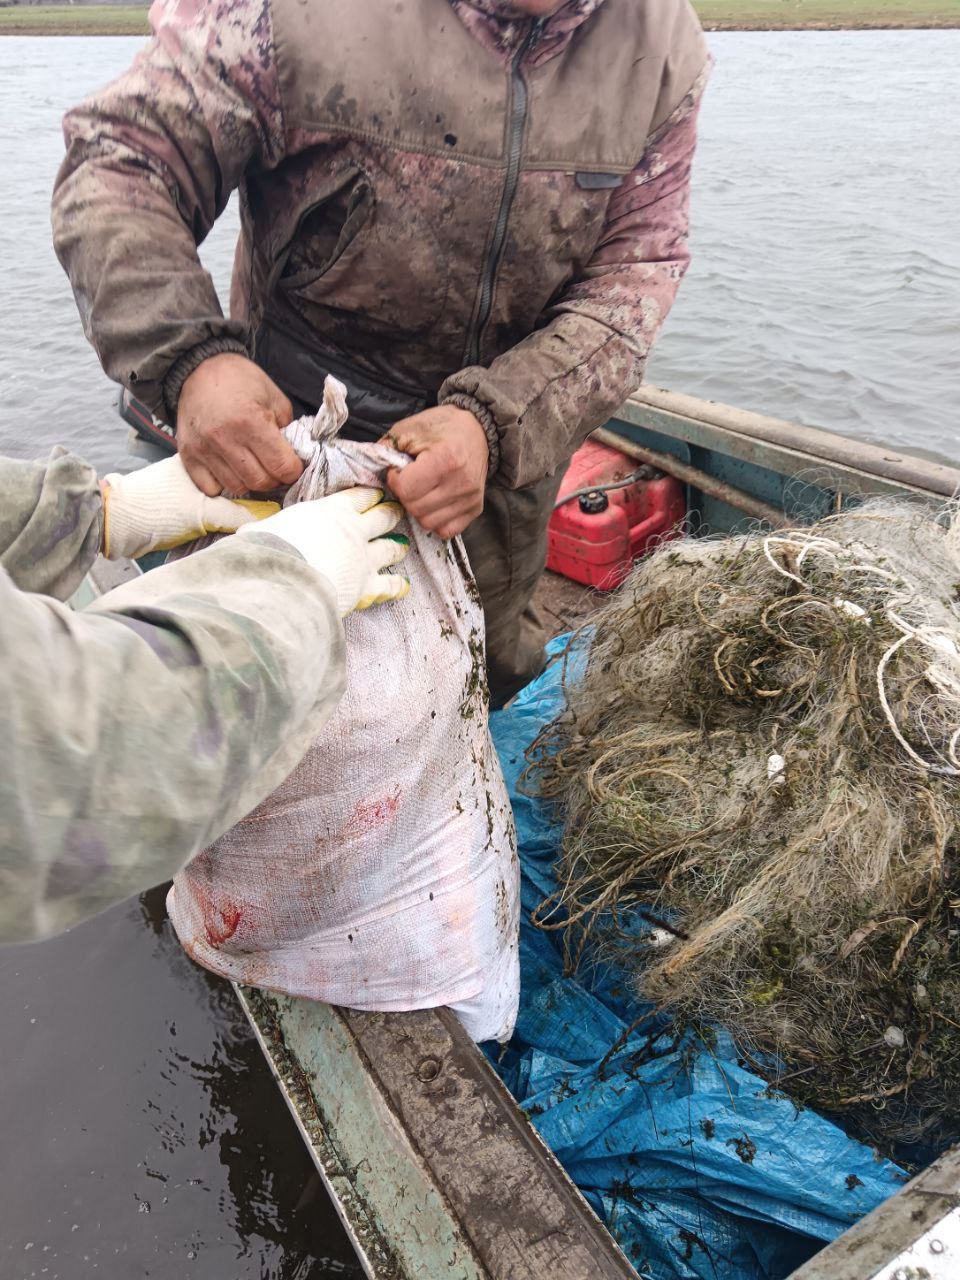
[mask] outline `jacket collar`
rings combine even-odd
[[[504,61],[511,60],[532,29],[533,19],[513,12],[508,0],[450,0],[451,6],[472,35]],[[568,0],[555,14],[544,20],[539,36],[527,59],[529,65],[536,66],[559,54],[566,48],[573,34],[599,7],[603,0]]]

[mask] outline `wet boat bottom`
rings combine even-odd
[[[162,887],[44,944],[0,948],[0,1000],[4,1029],[1,1048],[4,1196],[0,1200],[0,1274],[7,1280],[161,1277],[195,1280],[300,1280],[361,1276],[360,1269],[230,986],[189,962],[166,919]]]

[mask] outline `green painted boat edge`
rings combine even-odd
[[[843,506],[878,495],[918,502],[942,505],[960,493],[960,467],[903,454],[897,450],[849,439],[824,429],[805,426],[646,385],[626,402],[607,428],[636,443],[665,452],[781,511],[800,523],[819,518]],[[693,527],[722,532],[747,528],[750,522],[734,508],[691,489],[689,496]]]
[[[948,498],[956,494],[960,485],[960,469],[952,465],[902,453],[892,447],[856,440],[819,427],[811,427],[645,384],[623,406],[617,418],[625,425],[660,425],[681,439],[693,438],[698,443],[718,442],[720,448],[741,453],[751,441],[754,449],[753,461],[768,468],[774,462],[793,474],[796,465],[818,464],[826,477],[847,478],[854,484],[874,482],[899,490]]]
[[[471,1280],[482,1275],[447,1205],[439,1198],[418,1157],[388,1111],[367,1065],[359,1057],[341,1012],[330,1006],[276,995],[234,984],[234,989],[290,1111],[367,1276],[374,1280],[401,1280],[429,1274],[440,1265],[443,1275]]]
[[[453,1015],[442,1009],[400,1014],[362,1013],[239,987],[237,994],[368,1276],[375,1280],[420,1280],[433,1276],[459,1280],[534,1280],[548,1275],[566,1280],[632,1280],[635,1271]]]

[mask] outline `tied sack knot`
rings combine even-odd
[[[283,431],[283,435],[306,466],[304,471],[288,492],[284,500],[284,506],[326,495],[329,487],[329,459],[323,445],[334,440],[348,419],[347,392],[344,384],[331,376],[325,378],[323,402],[314,419],[303,417],[289,424]]]

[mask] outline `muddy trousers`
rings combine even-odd
[[[547,559],[547,526],[564,469],[559,471],[524,489],[510,490],[494,485],[488,486],[483,513],[472,522],[462,535],[482,599],[485,617],[487,662],[492,707],[496,709],[539,674],[544,665],[547,630],[532,600]]]
[[[543,669],[547,631],[533,605],[533,595],[546,564],[547,525],[565,468],[561,466],[557,472],[526,488],[512,491],[492,483],[487,489],[483,513],[464,531],[463,538],[482,599],[485,615],[487,663],[492,708],[501,706]],[[429,407],[432,401],[382,386],[346,363],[299,341],[294,335],[267,321],[256,336],[256,359],[291,399],[296,415],[313,414],[321,400],[324,377],[330,372],[347,385],[350,416],[341,434],[346,438],[374,441],[380,439],[397,421]]]

